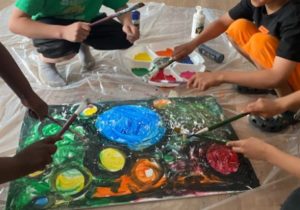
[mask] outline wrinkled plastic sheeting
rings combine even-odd
[[[187,89],[183,86],[172,88],[158,88],[145,83],[132,75],[130,71],[132,58],[129,56],[139,48],[155,43],[167,44],[175,46],[190,40],[192,18],[195,8],[186,8],[172,7],[156,3],[148,3],[141,11],[141,39],[136,42],[134,46],[127,50],[100,51],[92,50],[92,53],[96,60],[96,67],[91,71],[80,75],[80,64],[77,57],[67,62],[58,65],[59,72],[66,78],[69,84],[62,88],[51,88],[42,83],[38,76],[37,67],[38,56],[33,47],[30,39],[10,33],[7,27],[7,22],[13,6],[4,9],[0,14],[1,19],[0,28],[0,41],[6,46],[37,93],[49,104],[58,104],[77,103],[87,96],[94,101],[105,101],[155,98],[173,96],[181,97],[207,95],[209,94],[215,96],[220,104],[224,107],[225,115],[229,117],[240,112],[247,103],[255,100],[260,96],[250,95],[241,95],[236,92],[232,85],[227,84],[202,92]],[[144,209],[170,209],[232,209],[236,204],[250,197],[255,198],[263,193],[271,192],[266,201],[272,202],[276,196],[270,196],[277,191],[281,192],[280,184],[288,181],[285,173],[265,162],[259,161],[251,161],[263,187],[235,196],[227,195],[210,196],[203,198],[195,198],[174,200],[117,207],[121,209],[139,209],[142,204]],[[0,156],[14,155],[18,144],[21,125],[25,110],[19,100],[4,83],[0,80],[0,138]],[[247,117],[232,124],[241,139],[253,136],[262,138],[285,151],[295,155],[299,154],[298,130],[299,126],[293,126],[281,133],[272,134],[268,133],[263,133],[249,125]],[[207,43],[207,45],[225,54],[225,60],[222,64],[218,64],[205,58],[205,64],[208,70],[214,71],[230,69],[245,70],[250,70],[254,67],[237,52],[229,42],[227,36],[223,35]],[[224,12],[210,9],[204,9],[207,24],[223,14]],[[4,206],[7,193],[7,184],[0,188],[0,205]],[[258,201],[254,199],[252,206],[260,207]],[[249,209],[249,206],[240,205],[238,209]],[[291,185],[286,185],[288,191],[292,189]],[[103,8],[108,14],[113,11]],[[219,207],[223,203],[229,207]],[[276,199],[277,203],[281,200]]]

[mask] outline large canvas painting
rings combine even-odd
[[[91,105],[83,111],[68,131],[64,135],[62,140],[56,143],[58,148],[53,157],[53,163],[43,171],[38,171],[11,183],[6,208],[11,209],[53,209],[74,208],[78,209],[156,200],[209,195],[213,194],[228,193],[248,190],[259,186],[259,182],[249,161],[242,156],[235,153],[225,146],[224,141],[238,139],[230,124],[214,131],[205,133],[201,136],[188,138],[184,133],[193,132],[222,120],[224,116],[221,108],[212,96],[195,98],[180,98],[114,102],[101,102]],[[76,109],[78,105],[59,105],[50,107],[50,114],[55,120],[48,119],[40,122],[26,115],[22,127],[19,148],[20,150],[44,137],[58,133],[61,127]]]

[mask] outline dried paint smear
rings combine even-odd
[[[79,209],[146,201],[179,198],[183,196],[202,196],[217,193],[228,193],[247,190],[259,186],[259,182],[249,161],[242,156],[235,153],[225,146],[220,140],[227,139],[238,139],[230,125],[225,126],[212,132],[204,134],[201,138],[195,137],[188,139],[180,134],[182,130],[192,132],[222,120],[224,116],[220,107],[213,97],[201,97],[199,98],[179,98],[116,102],[98,103],[87,108],[64,135],[62,140],[56,143],[57,151],[53,157],[53,163],[43,171],[39,171],[28,176],[12,182],[10,186],[6,209],[16,209],[20,210],[31,209]],[[22,128],[19,149],[23,149],[29,145],[47,136],[55,134],[62,128],[48,119],[42,122],[38,122],[26,115]],[[76,109],[78,105],[68,106],[50,106],[50,115],[62,124],[69,118]]]

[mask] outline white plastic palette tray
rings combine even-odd
[[[175,62],[164,70],[164,74],[166,77],[171,76],[176,79],[173,81],[168,81],[167,79],[157,80],[153,81],[152,78],[156,77],[157,73],[151,78],[147,82],[152,85],[162,87],[173,87],[178,86],[185,83],[188,79],[181,74],[192,74],[197,72],[201,72],[205,71],[204,60],[200,54],[194,51],[189,55],[188,59],[184,59],[189,63],[179,62]],[[138,74],[137,71],[140,70],[144,72],[148,70],[145,69],[149,69],[153,60],[159,57],[164,57],[167,55],[159,55],[155,52],[166,51],[167,49],[172,50],[174,46],[170,46],[170,44],[156,43],[154,44],[150,44],[146,46],[135,46],[130,49],[125,56],[129,62],[128,64],[131,73],[137,78],[142,79],[143,74]],[[140,54],[141,56],[141,52],[149,58],[145,59],[136,59],[136,56]],[[145,57],[144,55],[140,57]]]

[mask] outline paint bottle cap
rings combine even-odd
[[[131,14],[132,20],[139,20],[140,18],[140,12],[138,10],[134,10],[134,12],[133,10]]]

